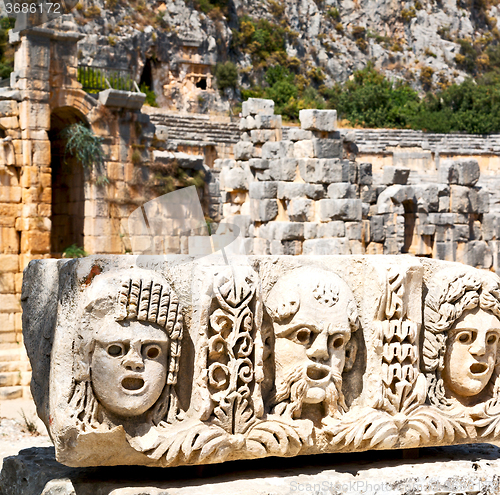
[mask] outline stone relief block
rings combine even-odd
[[[76,260],[40,260],[31,262],[25,272],[23,287],[23,334],[33,369],[32,390],[39,412],[55,444],[57,460],[69,466],[137,464],[155,466],[192,465],[253,458],[498,441],[500,434],[500,405],[499,398],[500,280],[496,275],[455,263],[399,256],[301,256],[207,257],[200,260],[184,256],[94,256]]]

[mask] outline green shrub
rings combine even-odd
[[[75,244],[74,244],[64,249],[63,254],[63,258],[80,258],[88,256],[88,254],[84,249],[83,247],[79,247]]]
[[[401,11],[401,16],[403,20],[403,21],[409,23],[415,16],[416,18],[416,11],[414,7],[409,7],[411,8],[407,9],[406,8]]]
[[[13,18],[4,17],[0,19],[0,77],[3,79],[8,78],[13,70],[14,58],[14,51],[8,40],[8,31],[14,27],[15,23],[15,19]]]
[[[104,139],[95,135],[91,129],[82,123],[78,122],[70,125],[61,131],[60,135],[66,142],[64,150],[64,159],[66,160],[68,154],[76,158],[79,163],[85,168],[90,171],[95,169],[97,176],[97,183],[101,185],[109,181],[104,172],[105,165],[104,162],[104,152],[102,146]]]
[[[337,8],[332,8],[327,11],[327,15],[331,18],[338,21],[340,18],[340,14]]]
[[[276,57],[279,53],[285,61],[287,57],[285,47],[285,38],[288,34],[287,30],[280,25],[276,24],[265,19],[255,19],[248,16],[244,16],[239,19],[239,30],[233,30],[233,35],[232,48],[251,54],[255,66],[268,66],[272,56]]]
[[[238,82],[238,71],[237,66],[233,63],[229,61],[217,64],[215,70],[216,82],[217,86],[220,90],[224,90],[226,88],[231,88],[236,89]]]
[[[158,107],[158,105],[156,99],[156,94],[147,84],[143,82],[140,86],[140,88],[139,88],[142,93],[146,94],[146,98],[145,103],[150,106],[153,107]]]
[[[472,74],[476,72],[476,61],[478,54],[476,49],[470,41],[465,39],[456,39],[457,43],[459,43],[460,47],[460,53],[455,57],[455,61],[459,67],[468,72]]]
[[[410,128],[440,133],[461,132],[484,134],[500,132],[500,71],[492,71],[475,80],[468,79],[459,85],[451,85],[435,93],[428,92],[423,99],[406,83],[389,81],[370,64],[365,69],[355,72],[352,79],[343,84],[338,84],[333,88],[324,88],[321,93],[326,99],[327,107],[337,109],[340,118],[348,120],[352,125],[359,125],[367,127]],[[432,74],[430,68],[423,68],[424,80]]]
[[[431,89],[433,85],[433,75],[435,71],[430,67],[426,66],[421,69],[419,79],[424,89],[427,90]]]

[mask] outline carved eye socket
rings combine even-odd
[[[464,331],[460,333],[459,333],[457,337],[457,339],[460,343],[464,344],[468,344],[472,342],[473,338],[472,333],[468,331]]]
[[[498,340],[498,336],[496,334],[492,334],[487,337],[487,344],[491,345],[496,343]]]
[[[338,349],[342,347],[344,345],[345,341],[344,337],[342,336],[334,336],[333,342],[332,344],[333,348]]]
[[[107,349],[108,354],[113,357],[117,357],[121,356],[125,354],[125,351],[123,346],[119,344],[111,344]]]
[[[147,358],[151,359],[155,359],[159,356],[161,352],[161,348],[159,346],[152,344],[154,345],[149,345],[144,347],[143,349],[143,353]]]
[[[313,335],[310,329],[306,328],[299,328],[294,334],[293,339],[295,342],[305,346],[310,344],[310,343],[312,339]]]

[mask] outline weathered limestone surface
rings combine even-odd
[[[231,495],[291,495],[300,493],[320,495],[395,495],[424,493],[431,495],[497,495],[500,488],[499,467],[499,448],[492,445],[481,445],[443,447],[420,449],[419,458],[402,460],[400,452],[370,452],[352,455],[338,454],[323,455],[312,458],[303,457],[231,463],[214,466],[173,468],[169,470],[135,467],[69,468],[55,462],[53,448],[33,448],[22,451],[19,455],[5,459],[0,478],[0,494],[5,495],[29,495],[33,494],[56,495],[94,495],[98,493],[118,495]]]
[[[274,456],[395,449],[499,441],[500,431],[498,345],[500,334],[500,278],[494,274],[455,263],[409,257],[375,256],[281,256],[229,257],[211,255],[201,259],[183,256],[95,256],[77,260],[33,260],[25,271],[22,300],[24,340],[33,366],[32,392],[40,414],[54,442],[58,461],[69,466],[126,465],[171,466],[209,463]]]

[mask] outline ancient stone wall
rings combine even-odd
[[[22,345],[20,296],[23,270],[31,259],[61,256],[64,249],[74,243],[90,252],[125,252],[120,220],[136,207],[130,198],[128,211],[120,211],[120,202],[127,202],[126,179],[133,186],[134,166],[132,156],[136,148],[142,150],[154,136],[147,116],[121,106],[107,106],[83,91],[77,80],[77,43],[82,35],[74,32],[63,17],[58,24],[58,29],[36,28],[11,35],[11,41],[16,48],[15,69],[11,77],[11,87],[0,90],[0,132],[2,136],[0,165],[0,398],[13,398],[29,394],[29,368]],[[86,170],[61,150],[59,134],[63,127],[79,121],[91,127],[95,134],[105,136],[104,146],[108,185],[98,185],[96,171]]]
[[[234,150],[235,158],[217,161],[216,168],[221,168],[220,177],[224,220],[238,224],[247,240],[246,247],[251,254],[395,254],[405,253],[466,263],[481,268],[498,270],[498,214],[489,212],[490,199],[488,191],[476,185],[480,176],[479,164],[474,160],[441,161],[437,180],[408,185],[409,168],[385,166],[379,185],[374,184],[371,164],[357,161],[356,132],[336,129],[336,111],[305,110],[301,112],[301,128],[287,129],[287,139],[282,139],[281,117],[274,115],[272,102],[267,100],[250,100],[243,105],[242,135]]]

